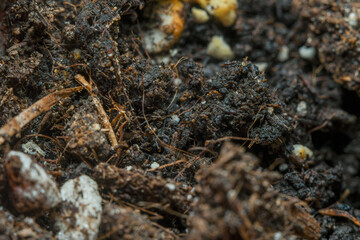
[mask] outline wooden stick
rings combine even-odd
[[[23,111],[18,115],[12,119],[0,129],[0,146],[7,140],[14,136],[15,134],[20,132],[22,128],[32,120],[41,114],[51,109],[51,107],[64,98],[69,97],[72,93],[80,91],[84,88],[82,87],[77,87],[73,88],[70,88],[58,91],[50,94],[39,100],[32,105],[28,108]]]

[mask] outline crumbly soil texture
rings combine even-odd
[[[0,3],[0,239],[283,239],[360,239],[360,3],[350,0],[237,0],[234,23],[225,26],[209,8],[203,9],[204,1],[154,0],[5,0]],[[70,180],[86,174],[94,181],[90,193],[99,191],[102,209],[90,214],[93,222],[83,229],[76,220],[83,211],[76,208],[87,195],[72,201],[65,200],[62,186]],[[228,60],[210,52],[208,46],[214,36],[220,37],[229,47]],[[150,31],[163,31],[165,44],[159,42],[154,53],[144,39]],[[59,231],[60,212],[68,214],[66,222],[73,232]],[[15,152],[21,152],[30,157],[32,164],[24,170],[24,157],[14,157]],[[57,189],[61,189],[62,201],[49,196],[48,186],[60,196]],[[208,20],[200,21],[194,12],[194,8],[208,15]],[[34,179],[42,174],[56,184],[48,184]],[[211,0],[207,4],[224,4],[228,1]],[[157,12],[166,7],[166,19]]]

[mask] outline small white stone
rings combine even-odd
[[[192,7],[191,12],[194,17],[195,21],[195,22],[200,23],[204,23],[208,21],[209,19],[209,17],[206,11],[205,10],[194,7]]]
[[[124,168],[128,171],[130,171],[134,168],[131,166],[127,166]]]
[[[228,190],[227,197],[227,198],[231,200],[231,199],[235,198],[237,194],[235,190],[230,190],[229,192]]]
[[[278,52],[278,57],[277,57],[279,61],[283,62],[288,60],[289,58],[289,48],[286,46],[282,46],[280,49],[279,54]]]
[[[170,191],[174,191],[176,188],[176,186],[174,184],[168,183],[165,185]]]
[[[61,194],[63,202],[59,215],[56,220],[55,226],[59,230],[58,237],[59,240],[96,240],[101,220],[102,208],[101,204],[102,200],[99,193],[97,183],[89,177],[85,175],[79,177],[68,181],[61,187]]]
[[[258,67],[259,71],[263,72],[267,69],[268,65],[268,63],[264,62],[260,62],[256,63],[253,63]]]
[[[152,169],[156,169],[160,166],[157,162],[153,162],[150,167]]]
[[[299,53],[302,58],[308,60],[313,60],[316,54],[316,49],[315,47],[311,47],[303,46],[299,48]]]
[[[275,233],[274,234],[274,240],[279,240],[283,239],[283,236],[281,232],[277,232]]]
[[[294,144],[293,147],[292,153],[296,156],[304,160],[311,158],[313,156],[313,152],[307,147],[303,145],[299,144]]]
[[[178,51],[179,50],[175,48],[173,49],[172,49],[168,52],[170,52],[170,56],[173,57],[177,55]]]
[[[350,24],[352,27],[356,27],[358,24],[357,14],[353,12],[351,12],[348,17],[349,26]]]
[[[237,12],[238,4],[237,0],[195,0],[198,4],[217,20],[222,23],[223,26],[228,27],[234,24],[235,21],[237,17]]]
[[[297,106],[297,115],[301,116],[302,117],[306,116],[307,114],[307,105],[305,101],[300,101],[298,105]]]
[[[167,65],[169,64],[171,59],[170,58],[168,55],[161,55],[156,57],[156,62],[159,64],[163,63],[163,64]]]
[[[193,198],[192,195],[188,194],[187,197],[188,202],[189,201]]]
[[[211,56],[217,59],[222,60],[229,60],[233,58],[234,56],[234,54],[231,48],[224,40],[222,36],[213,36],[210,42],[207,47],[206,53]]]
[[[12,202],[16,210],[21,213],[35,211],[49,210],[59,204],[61,200],[59,191],[55,182],[40,165],[35,162],[27,155],[21,152],[15,151],[10,151],[6,159],[5,166],[5,170],[8,176],[12,176],[16,173],[16,179],[12,178],[9,178],[11,189],[9,193],[12,199]]]

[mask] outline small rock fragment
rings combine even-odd
[[[165,185],[170,191],[174,191],[176,188],[177,187],[173,184],[169,183]]]
[[[209,17],[206,11],[205,10],[194,7],[191,10],[192,15],[194,16],[195,22],[200,23],[204,23],[208,21],[209,19]]]
[[[153,162],[150,167],[152,168],[150,169],[156,169],[160,166],[157,162]]]
[[[230,47],[224,40],[221,36],[213,36],[210,42],[207,47],[206,53],[211,56],[217,59],[222,60],[228,60],[232,59],[234,55],[232,50]]]
[[[289,48],[286,46],[282,46],[280,49],[279,53],[278,54],[278,61],[283,62],[288,60],[289,58]]]
[[[61,187],[61,196],[63,201],[59,215],[57,217],[55,226],[59,230],[58,235],[58,240],[69,240],[73,239],[80,240],[92,240],[96,239],[98,234],[102,211],[101,198],[98,190],[98,186],[96,182],[86,175],[83,175],[79,177],[68,181]]]
[[[59,191],[55,182],[40,165],[36,163],[27,155],[21,152],[15,151],[11,151],[7,156],[5,164],[5,169],[11,191],[9,192],[9,196],[14,207],[19,213],[30,213],[41,212],[52,208],[59,204],[61,200]]]
[[[303,46],[299,48],[299,53],[301,57],[302,58],[308,60],[313,60],[316,54],[316,50],[315,47],[311,47]]]
[[[237,17],[237,13],[236,12],[238,5],[237,0],[198,0],[196,1],[202,8],[206,9],[209,14],[214,16],[214,18],[221,22],[223,26],[228,27],[232,25],[235,21]]]
[[[358,18],[356,13],[355,12],[351,12],[348,17],[349,26],[350,24],[352,27],[356,27],[358,23]]]
[[[298,115],[302,117],[306,116],[307,112],[307,105],[305,101],[300,101],[298,105],[297,106],[296,110]]]
[[[163,51],[167,50],[177,42],[181,35],[183,31],[184,25],[184,7],[183,3],[179,0],[162,0],[157,3],[154,8],[150,9],[149,24],[148,29],[144,31],[143,37],[143,41],[145,49],[150,53],[159,53]]]
[[[307,147],[303,145],[299,144],[294,144],[293,147],[292,153],[296,156],[304,160],[311,158],[313,156],[313,152]]]
[[[267,69],[268,65],[268,63],[264,62],[256,62],[258,63],[253,63],[258,67],[259,71],[263,72]]]

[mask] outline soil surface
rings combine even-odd
[[[360,239],[360,2],[349,0],[236,0],[183,1],[177,0],[67,0],[4,0],[0,5],[0,239],[277,239]],[[72,179],[77,179],[73,185],[75,200],[66,195]],[[216,10],[226,5],[225,18]],[[210,45],[216,38],[219,45],[210,51]],[[102,205],[90,202],[99,195]],[[84,180],[79,180],[81,175],[90,176]],[[93,210],[85,211],[86,206],[93,206]],[[208,17],[199,18],[196,11]],[[86,185],[79,181],[91,181]]]

